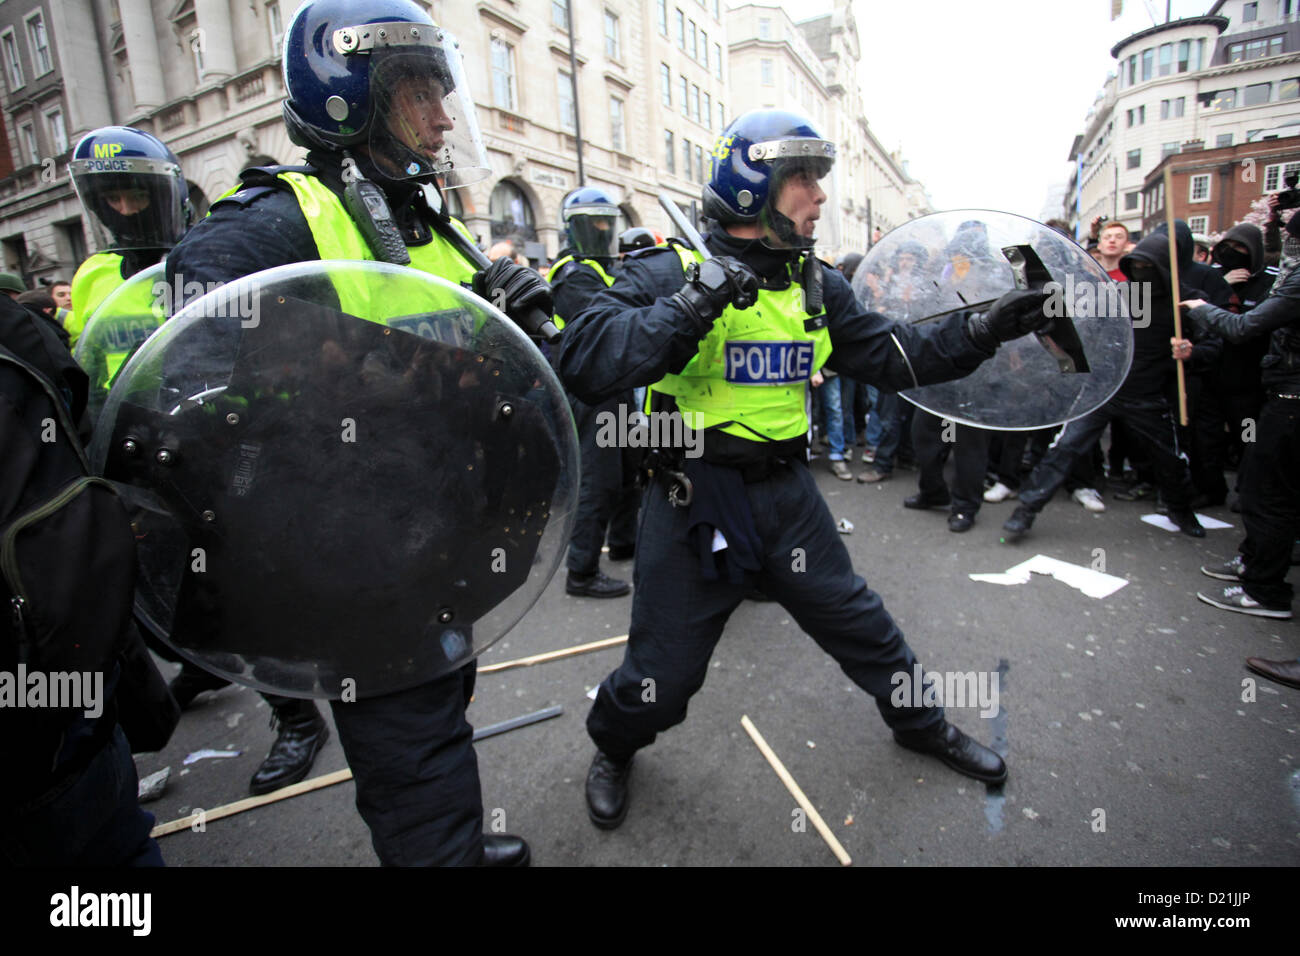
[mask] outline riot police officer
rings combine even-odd
[[[630,584],[600,572],[599,561],[608,528],[611,560],[631,559],[635,545],[634,509],[618,509],[624,482],[622,453],[618,447],[602,447],[597,439],[601,433],[600,424],[611,413],[617,421],[620,404],[625,406],[624,418],[635,408],[630,388],[593,406],[569,396],[581,449],[582,471],[578,511],[568,550],[566,591],[569,595],[602,598],[620,597],[630,592]],[[619,207],[601,188],[583,187],[568,194],[561,205],[561,223],[568,242],[546,276],[551,285],[558,327],[580,314],[596,295],[614,282]],[[621,518],[611,525],[617,511]]]
[[[99,250],[78,267],[71,284],[71,316],[66,327],[74,347],[83,328],[104,299],[131,276],[160,261],[183,236],[191,218],[188,190],[178,157],[165,145],[150,134],[128,127],[106,127],[92,131],[77,144],[69,165],[73,184],[88,217]]]
[[[586,725],[597,749],[585,786],[589,815],[598,828],[617,828],[628,811],[628,778],[635,752],[685,718],[688,700],[703,684],[710,657],[728,617],[754,585],[781,604],[858,685],[871,694],[899,744],[932,755],[964,774],[995,784],[1007,777],[1002,758],[946,722],[942,708],[891,704],[892,675],[912,673],[917,660],[877,594],[858,576],[806,464],[807,381],[822,366],[893,391],[963,376],[994,354],[998,344],[1045,325],[1040,294],[1011,291],[984,314],[955,314],[922,330],[862,309],[841,274],[813,257],[814,230],[826,197],[819,182],[831,169],[836,150],[803,116],[765,109],[735,118],[714,146],[711,176],[703,192],[705,215],[715,224],[705,240],[713,259],[679,245],[630,258],[614,284],[565,329],[559,364],[566,386],[590,404],[632,386],[651,385],[653,410],[680,414],[700,429],[702,457],[658,461],[652,468],[659,481],[644,494],[629,641],[622,664],[602,682]],[[806,563],[791,560],[798,548]]]
[[[431,205],[424,187],[455,186],[490,173],[455,41],[436,26],[420,6],[407,0],[311,0],[299,8],[285,34],[283,59],[287,88],[284,116],[291,139],[308,150],[306,166],[249,169],[242,174],[242,188],[220,201],[168,258],[168,282],[222,282],[284,264],[319,259],[382,260],[401,263],[480,290],[502,291],[509,311],[551,307],[548,287],[539,275],[502,257],[481,273],[464,250],[465,228]],[[484,836],[477,764],[465,711],[473,691],[475,670],[473,665],[409,690],[332,705],[341,742],[357,783],[357,803],[382,863],[401,865],[526,865],[530,852],[524,840],[508,835]]]

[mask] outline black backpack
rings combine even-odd
[[[103,672],[105,695],[116,664],[115,714],[135,751],[161,749],[178,721],[180,712],[150,657],[132,617],[136,563],[134,534],[128,517],[110,482],[91,474],[83,443],[87,432],[77,424],[85,409],[88,380],[54,333],[23,307],[0,295],[0,603],[0,672],[70,673]],[[21,749],[26,757],[39,756],[80,711],[75,709],[0,709],[5,726],[6,746]],[[111,729],[114,712],[106,706],[103,723]]]

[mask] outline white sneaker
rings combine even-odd
[[[993,486],[985,491],[983,497],[986,502],[994,503],[1003,501],[1010,497],[1015,497],[1016,493],[1003,483],[998,482]]]
[[[1078,488],[1072,494],[1072,498],[1087,510],[1094,513],[1105,512],[1105,505],[1097,491],[1091,488]]]

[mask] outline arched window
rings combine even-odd
[[[533,211],[527,197],[519,187],[508,181],[501,181],[494,189],[490,197],[489,210],[491,225],[491,236],[495,239],[518,233],[530,240],[535,240],[537,236]]]
[[[193,218],[191,224],[196,223],[206,215],[210,204],[202,189],[191,181],[187,181],[189,203],[193,209]]]

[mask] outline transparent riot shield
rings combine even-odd
[[[1047,331],[1002,344],[994,357],[963,379],[911,389],[900,393],[923,410],[963,424],[998,430],[1029,430],[1058,425],[1086,414],[1105,403],[1121,386],[1133,358],[1128,284],[1115,283],[1092,257],[1070,239],[1037,222],[1007,213],[979,210],[961,210],[920,217],[892,231],[870,250],[854,275],[853,290],[861,305],[917,327],[940,321],[955,311],[987,309],[1001,294],[1016,288],[1046,288],[1051,292],[1045,306],[1054,323]]]
[[[564,391],[541,353],[509,319],[465,289],[415,270],[381,263],[326,261],[275,268],[214,290],[181,310],[141,347],[122,370],[105,406],[91,451],[93,464],[117,484],[134,522],[140,562],[136,613],[170,646],[205,669],[261,690],[294,696],[368,697],[417,685],[467,663],[514,625],[538,597],[557,568],[572,526],[579,479],[576,435]]]
[[[112,384],[129,358],[162,323],[166,318],[167,297],[163,295],[165,263],[158,263],[137,273],[108,295],[87,321],[74,351],[74,357],[90,378],[87,409],[93,423],[102,409]]]

